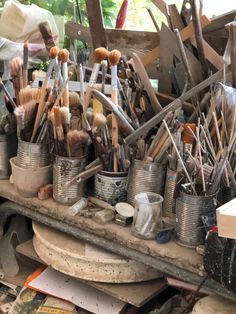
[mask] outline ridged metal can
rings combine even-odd
[[[165,190],[164,194],[163,211],[163,217],[173,217],[173,216],[175,212],[175,202],[176,204],[175,196],[175,192],[178,179],[178,173],[168,168],[166,173]]]
[[[177,198],[176,203],[176,217],[175,232],[177,243],[183,246],[194,248],[199,245],[204,243],[205,233],[204,227],[202,221],[202,216],[215,214],[216,203],[217,193],[209,196],[196,196],[187,194],[183,192],[180,192],[180,198]]]
[[[71,187],[65,187],[65,184],[78,174],[83,171],[86,165],[87,159],[87,155],[79,157],[81,158],[65,157],[56,156],[53,164],[53,197],[57,202],[70,205],[75,203],[82,197],[84,196],[84,182],[70,186]]]
[[[96,197],[111,204],[112,205],[114,205],[119,202],[125,202],[127,199],[126,185],[127,183],[127,172],[120,172],[116,173],[112,172],[102,171],[101,173],[97,173],[95,176],[95,193]]]
[[[153,162],[154,163],[148,163],[138,160],[134,159],[131,164],[128,175],[127,190],[127,199],[130,204],[135,205],[135,195],[144,192],[151,192],[163,195],[164,185],[165,168],[162,164]]]
[[[44,143],[31,143],[20,140],[18,141],[17,160],[17,165],[23,168],[28,168],[26,169],[34,168],[38,168],[48,166],[50,163],[50,159],[49,154],[48,145]]]
[[[236,188],[224,186],[221,189],[221,203],[224,204],[228,202],[236,197]]]
[[[8,179],[11,172],[11,168],[9,160],[10,160],[10,158],[16,155],[16,135],[14,134],[10,134],[12,135],[0,135],[0,179]]]

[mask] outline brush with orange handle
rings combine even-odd
[[[118,105],[118,96],[117,75],[117,64],[119,63],[121,56],[121,52],[118,50],[114,50],[109,53],[108,58],[109,62],[111,66],[111,98],[114,104]],[[118,125],[116,117],[113,112],[112,115],[112,145],[115,151],[118,146]],[[116,154],[113,154],[113,168],[114,172],[118,172],[118,163],[117,159]]]
[[[87,89],[85,97],[85,102],[84,106],[85,112],[87,108],[88,108],[92,92],[92,89],[94,85],[97,81],[98,74],[100,67],[102,61],[107,58],[108,54],[108,52],[106,48],[100,47],[101,48],[96,48],[94,52],[94,56],[95,60],[90,78]]]

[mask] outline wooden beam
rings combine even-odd
[[[86,0],[87,13],[88,17],[92,41],[94,49],[101,46],[106,48],[107,46],[107,42],[106,35],[103,22],[103,18],[101,5],[101,1],[99,0]]]
[[[106,28],[105,30],[107,41],[108,48],[111,49],[122,47],[129,49],[138,49],[144,51],[150,50],[154,48],[160,44],[160,38],[158,32],[142,31],[126,30],[114,29]],[[92,43],[92,37],[89,28],[81,25],[70,21],[66,23],[65,28],[66,35],[74,39],[77,39],[85,42],[89,45],[93,44]]]

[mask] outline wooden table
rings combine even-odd
[[[91,219],[78,216],[73,217],[68,215],[68,206],[62,205],[56,202],[52,199],[42,201],[36,198],[25,198],[19,195],[15,190],[13,185],[7,180],[0,180],[0,193],[1,201],[0,210],[12,210],[27,217],[84,240],[118,254],[137,260],[153,267],[169,275],[194,284],[199,285],[205,276],[202,261],[202,256],[198,254],[195,250],[185,248],[178,245],[173,240],[166,244],[159,244],[153,240],[142,240],[134,237],[131,233],[129,227],[124,227],[111,223],[104,225],[100,225]],[[231,298],[236,297],[209,278],[204,285],[204,289]]]

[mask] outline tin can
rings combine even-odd
[[[20,140],[18,141],[17,160],[17,165],[23,168],[28,168],[26,169],[34,168],[38,168],[48,166],[50,163],[48,145],[44,143],[31,143]]]
[[[127,190],[127,199],[130,204],[135,205],[135,195],[144,192],[151,192],[163,195],[164,185],[165,168],[162,164],[153,162],[154,163],[148,163],[138,160],[134,159],[131,164],[128,175]]]
[[[173,217],[173,216],[175,212],[175,202],[176,204],[175,195],[176,187],[178,179],[178,173],[168,168],[167,171],[166,175],[165,188],[164,196],[163,209],[163,217]]]
[[[127,184],[127,172],[120,172],[116,173],[112,172],[102,171],[101,173],[97,173],[95,176],[95,193],[96,197],[111,204],[112,205],[114,205],[119,202],[125,202],[127,198],[126,186]]]
[[[78,174],[83,171],[86,165],[87,155],[86,155],[79,158],[55,156],[55,159],[53,165],[53,198],[60,203],[70,205],[75,203],[84,196],[84,182],[70,186],[65,188],[65,184]]]
[[[205,230],[202,221],[202,216],[215,214],[217,193],[209,196],[196,196],[187,194],[183,192],[180,192],[180,197],[176,201],[176,217],[175,232],[177,243],[183,246],[194,248],[199,245],[204,243],[205,235]]]
[[[16,145],[17,141],[15,133],[10,135],[0,135],[0,179],[8,179],[10,175],[11,171],[11,168],[9,160],[14,156],[16,155]]]

